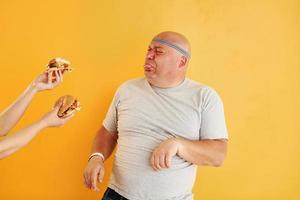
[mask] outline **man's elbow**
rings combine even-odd
[[[205,159],[203,158],[199,159],[197,163],[194,164],[205,166],[220,167],[222,166],[225,159],[225,154],[223,154],[219,153],[218,155],[210,156],[205,158]]]
[[[226,155],[225,151],[224,153],[222,153],[224,152],[220,153],[216,156],[215,157],[213,160],[212,165],[215,167],[221,167],[223,165]]]
[[[219,140],[218,143],[218,147],[216,152],[215,150],[215,155],[213,161],[213,166],[216,167],[221,167],[223,164],[226,157],[227,151],[227,140]]]
[[[212,163],[214,167],[221,167],[223,165],[224,159],[218,158],[219,159],[215,159],[213,163]]]

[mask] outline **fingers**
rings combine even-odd
[[[98,174],[97,173],[93,173],[91,178],[92,180],[92,188],[93,190],[98,192],[99,190],[99,188],[97,186],[97,182]]]
[[[86,187],[90,189],[91,189],[90,179],[89,172],[87,171],[85,171],[84,176],[84,182]]]
[[[74,116],[74,115],[76,112],[76,110],[73,110],[69,112],[70,113],[65,114],[63,118],[66,119],[70,117],[70,116]]]
[[[63,75],[61,70],[59,70],[59,74],[61,82],[63,82]]]
[[[62,75],[60,70],[56,70],[55,72],[56,78],[56,83],[58,84],[62,82]]]
[[[44,72],[44,73],[39,76],[38,77],[35,81],[38,86],[39,91],[43,90],[47,90],[52,89],[57,86],[63,82],[63,74],[62,70],[58,70],[54,69],[55,70],[48,70]]]
[[[171,156],[168,154],[166,154],[165,163],[166,161],[166,166],[167,168],[171,167]]]
[[[48,89],[51,89],[55,87],[60,84],[63,80],[63,76],[61,70],[55,70],[51,71],[48,71],[49,74],[47,83],[49,87]],[[53,78],[51,77],[55,77],[54,82],[52,82]]]
[[[159,170],[163,167],[160,166],[160,161],[161,159],[159,155],[156,155],[154,158],[155,167],[158,171]]]
[[[89,189],[91,189],[98,192],[99,190],[98,186],[97,185],[97,181],[102,182],[104,174],[104,167],[98,164],[96,164],[93,162],[89,162],[87,167],[84,172],[83,177],[84,175],[84,185]]]
[[[98,181],[101,183],[103,181],[104,173],[104,168],[103,168],[101,169],[100,170],[100,171],[98,175]]]
[[[163,168],[167,168],[171,167],[171,158],[172,158],[167,152],[166,154],[162,153],[158,154],[160,153],[153,153],[150,159],[150,161],[152,168],[156,171],[161,170]]]
[[[84,175],[84,179],[83,177],[84,181],[83,180],[85,187],[89,188],[88,181],[88,179],[85,172]]]
[[[56,85],[60,80],[59,73],[58,75],[58,70],[55,70],[54,72],[55,76],[55,80],[54,84]]]
[[[162,168],[166,168],[165,161],[165,155],[163,154],[162,153],[159,157],[159,166]]]
[[[151,162],[152,168],[156,171],[160,170],[162,167],[160,165],[160,156],[154,153],[153,154],[151,158]]]
[[[59,108],[62,106],[63,102],[64,101],[59,101],[54,107],[53,109],[57,111],[58,113]]]
[[[75,113],[74,113],[69,116],[63,119],[63,124],[64,124],[70,120],[70,119],[74,117]]]
[[[52,84],[52,73],[54,72],[50,71],[48,72],[47,73],[48,78],[47,83],[48,85]]]
[[[57,86],[58,85],[62,82],[63,78],[62,80],[62,75],[60,70],[55,70],[54,74],[55,72],[55,76],[56,78],[54,84],[53,82],[53,87]]]
[[[89,183],[89,172],[88,168],[86,168],[83,175],[84,179],[84,183],[87,188],[90,188]]]
[[[66,124],[74,115],[74,114],[71,115],[66,118],[59,118],[61,117],[57,116],[57,112],[54,113],[56,113],[56,117],[60,120],[58,122],[57,120],[57,125],[55,125],[60,127]]]
[[[155,165],[154,159],[154,155],[153,153],[150,159],[150,162],[153,169],[156,170]]]

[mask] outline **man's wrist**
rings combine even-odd
[[[93,158],[97,158],[96,157],[101,159],[103,163],[105,160],[105,158],[103,154],[99,152],[94,152],[96,153],[92,153],[89,157],[88,161],[89,161]]]
[[[182,143],[184,142],[183,139],[175,138],[177,139],[174,139],[175,144],[176,142],[177,150],[177,154],[180,155],[181,155],[181,152],[182,154],[184,144]]]

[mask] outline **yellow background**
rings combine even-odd
[[[155,34],[167,30],[177,31],[187,36],[192,44],[192,58],[188,75],[192,79],[209,85],[216,89],[223,99],[230,138],[228,156],[222,168],[200,167],[194,189],[196,200],[256,200],[261,199],[280,200],[285,199],[300,200],[300,142],[299,131],[300,97],[299,93],[300,41],[300,1],[269,1],[265,0],[249,1],[202,1],[190,0],[120,1],[82,1],[15,1],[1,0],[0,5],[0,89],[1,93],[0,110],[4,109],[17,98],[38,73],[42,72],[49,59],[59,56],[69,59],[75,68],[73,72],[65,75],[63,84],[54,90],[37,94],[25,115],[11,133],[39,119],[45,112],[49,111],[57,98],[65,94],[71,94],[79,98],[84,108],[67,124],[61,128],[46,129],[24,148],[8,158],[0,161],[0,200],[38,199],[65,200],[100,199],[99,195],[84,188],[82,174],[89,155],[92,140],[104,117],[115,90],[123,81],[143,75],[142,67],[148,43]],[[101,186],[101,195],[107,186],[112,160],[106,163],[106,174],[104,182]]]

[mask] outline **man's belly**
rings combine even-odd
[[[118,187],[119,192],[121,191],[125,194],[129,195],[132,199],[144,199],[142,200],[151,199],[176,199],[176,197],[191,195],[192,188],[195,180],[196,170],[196,166],[176,156],[172,158],[171,167],[157,171],[155,171],[151,168],[150,161],[150,157],[155,147],[162,141],[154,137],[145,136],[145,138],[141,137],[142,136],[136,137],[134,133],[133,135],[127,134],[127,135],[119,138],[118,143],[118,148],[116,153],[113,167],[113,171],[110,184]]]

